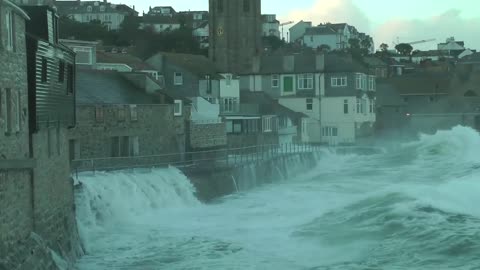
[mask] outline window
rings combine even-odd
[[[223,101],[223,105],[222,103],[223,108],[223,112],[233,112],[237,110],[237,99],[235,98],[224,98]]]
[[[183,77],[182,73],[178,72],[174,72],[174,85],[183,85]]]
[[[6,46],[7,50],[14,51],[15,39],[14,20],[14,16],[13,12],[9,11],[8,13],[7,11],[5,18],[6,22]]]
[[[126,157],[130,155],[129,150],[130,152],[130,138],[127,136],[123,136],[119,137],[117,136],[111,138],[111,156],[114,157]]]
[[[279,75],[272,75],[271,80],[271,87],[274,88],[278,88],[279,86]]]
[[[313,109],[313,99],[311,98],[307,98],[306,101],[306,108],[308,111],[312,111]]]
[[[337,137],[338,135],[338,128],[336,127],[323,127],[322,130],[322,136],[327,137]]]
[[[175,100],[174,105],[174,116],[181,116],[182,114],[182,101],[180,100]]]
[[[96,107],[95,108],[95,119],[97,123],[103,122],[104,120],[104,112],[103,107],[98,106]]]
[[[344,109],[344,114],[348,114],[349,112],[349,104],[348,100],[344,100],[343,111]]]
[[[233,123],[233,133],[242,133],[242,121],[240,120],[234,120]]]
[[[272,117],[264,117],[262,121],[263,125],[262,124],[263,128],[263,132],[271,132],[272,130]]]
[[[375,105],[375,100],[371,99],[369,105],[369,111],[370,113],[374,113]]]
[[[87,7],[87,12],[92,12],[92,7],[90,6]]]
[[[44,57],[42,57],[41,75],[41,81],[42,83],[46,83],[48,79],[48,62],[46,58]]]
[[[138,119],[137,106],[135,105],[131,105],[129,106],[130,108],[130,120],[133,121],[137,121]]]
[[[359,113],[361,113],[361,100],[359,99],[357,99],[357,103],[355,104],[357,104],[356,108],[356,112]]]
[[[346,87],[347,85],[347,77],[345,76],[341,77],[332,77],[331,79],[331,83],[332,87]]]
[[[212,89],[210,75],[206,75],[205,77],[206,85],[206,93],[208,94],[212,94]]]
[[[298,75],[298,88],[301,89],[313,89],[313,74],[302,74]]]
[[[118,106],[118,118],[117,120],[121,122],[125,121],[126,117],[125,112],[125,108],[124,106],[120,106],[119,108]]]
[[[355,88],[360,90],[361,88],[362,90],[362,75],[360,74],[355,74]]]
[[[243,0],[243,11],[245,12],[249,12],[250,10],[250,0]]]
[[[223,1],[225,0],[217,0],[217,10],[219,13],[223,12],[223,3],[224,5]]]
[[[375,77],[374,76],[370,76],[369,79],[369,90],[371,91],[375,91],[376,85]]]
[[[105,6],[101,5],[103,6],[100,6],[100,11],[103,12],[105,11]]]
[[[59,82],[63,83],[64,82],[65,74],[65,62],[62,60],[60,60],[59,64],[58,81]]]
[[[67,67],[67,94],[73,94],[74,90],[74,73],[73,66],[72,64],[68,64]]]
[[[139,156],[139,140],[138,136],[134,136],[129,138],[129,156]]]

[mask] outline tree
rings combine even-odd
[[[396,45],[395,48],[398,52],[404,55],[409,56],[413,50],[413,48],[410,44],[406,43],[403,43]]]
[[[389,47],[386,43],[382,43],[380,46],[380,50],[383,52],[387,52]]]
[[[265,48],[269,48],[273,51],[274,51],[285,46],[286,42],[283,40],[275,36],[266,36],[262,38],[263,45]]]
[[[359,49],[361,48],[360,43],[360,41],[358,39],[354,38],[350,39],[349,39],[348,43],[349,43],[351,49]]]
[[[321,45],[317,48],[321,51],[330,51],[331,49],[329,45],[323,44]]]
[[[132,16],[126,16],[120,26],[119,35],[119,43],[121,43],[121,45],[133,45],[134,41],[137,39],[139,32],[140,25],[138,17]]]
[[[370,49],[371,45],[372,47],[371,41],[367,38],[366,38],[362,40],[361,43],[362,48],[366,49]]]

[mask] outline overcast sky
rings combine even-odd
[[[465,41],[467,47],[480,50],[480,0],[297,0],[293,1],[273,0],[262,0],[262,14],[276,14],[281,21],[290,21],[309,20],[315,23],[326,22],[345,22],[355,26],[360,31],[373,35],[376,47],[383,42],[390,44],[398,39],[402,42],[408,42],[426,39],[436,38],[437,42],[417,46],[418,49],[430,49],[436,47],[436,43],[444,41],[447,37],[454,36],[458,40]],[[137,11],[148,10],[148,6],[173,6],[177,11],[194,10],[208,10],[208,0],[113,0],[113,2],[136,5]]]

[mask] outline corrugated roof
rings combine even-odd
[[[142,89],[137,88],[127,80],[119,73],[114,71],[102,71],[78,68],[76,74],[76,103],[79,104],[159,104],[158,100],[156,96],[146,94]]]

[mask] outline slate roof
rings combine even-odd
[[[368,73],[367,67],[363,64],[357,60],[353,59],[350,54],[327,54],[325,58],[325,71],[328,73],[347,72],[351,72]]]
[[[118,63],[125,64],[131,67],[135,70],[155,70],[154,68],[147,63],[143,61],[139,58],[129,54],[117,53],[111,53],[99,51],[97,51],[97,63]]]
[[[79,104],[159,104],[157,97],[152,95],[147,94],[141,89],[137,88],[127,80],[119,73],[114,71],[103,71],[77,68],[76,75],[76,103]]]
[[[163,56],[168,63],[181,67],[201,77],[208,75],[213,76],[212,78],[223,79],[223,78],[219,73],[214,63],[209,59],[202,55],[185,54],[177,53],[170,53],[160,52],[153,56],[148,60],[155,58],[160,55]],[[151,63],[153,67],[156,64]]]
[[[470,55],[466,56],[459,60],[459,63],[462,64],[471,64],[473,63],[480,64],[480,52],[477,52]]]
[[[304,113],[296,112],[278,103],[278,101],[274,99],[265,93],[261,92],[241,91],[240,96],[242,103],[251,104],[258,104],[260,109],[260,114],[264,115],[273,114],[280,116],[285,116],[289,117],[293,119],[299,119],[306,116]]]
[[[259,74],[283,74],[312,73],[319,72],[316,66],[316,54],[312,52],[301,52],[303,53],[289,54],[281,54],[279,53],[264,55],[259,58],[260,64]],[[284,66],[284,56],[293,57],[293,70],[286,70]],[[253,72],[250,70],[245,70],[244,74],[250,74]]]
[[[323,25],[321,26],[311,27],[306,29],[305,35],[333,35],[338,33],[332,28],[328,26]]]

